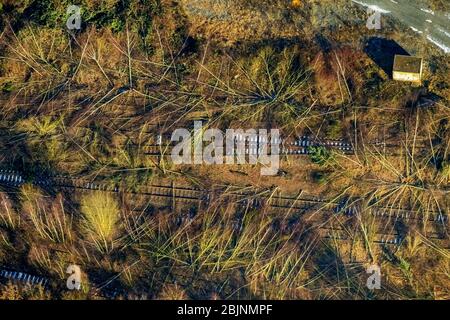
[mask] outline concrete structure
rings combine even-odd
[[[423,59],[418,57],[409,56],[403,55],[395,55],[393,69],[393,79],[399,81],[404,81],[411,82],[420,83],[422,79],[423,63]]]

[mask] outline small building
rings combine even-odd
[[[422,79],[423,64],[423,60],[422,58],[404,55],[395,55],[393,69],[393,79],[399,81],[403,81],[420,83]]]

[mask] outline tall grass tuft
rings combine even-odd
[[[119,207],[117,201],[109,194],[102,192],[95,192],[84,196],[81,201],[81,210],[83,214],[83,220],[82,222],[83,230],[88,238],[92,241],[100,252],[104,253],[108,253],[112,251],[114,247],[114,241],[118,233],[118,224],[120,217]]]
[[[24,185],[21,190],[22,213],[35,229],[38,235],[42,238],[57,243],[63,243],[71,237],[71,222],[67,219],[63,203],[62,197],[58,196],[54,199],[41,193],[37,188],[29,185]]]
[[[188,300],[188,297],[185,291],[177,284],[164,284],[158,296],[159,301],[160,300]]]
[[[66,275],[67,263],[63,257],[63,253],[58,251],[52,252],[48,247],[32,245],[29,251],[28,255],[28,259],[31,263],[33,265],[37,267],[41,270],[48,273],[56,275],[61,279],[66,279]]]
[[[13,207],[11,202],[7,194],[3,193],[0,193],[0,225],[9,228],[9,229],[14,230],[19,226],[20,222],[20,218],[17,214]]]

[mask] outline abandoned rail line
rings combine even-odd
[[[334,213],[349,216],[355,216],[360,209],[354,205],[348,205],[341,201],[325,199],[306,195],[302,197],[295,197],[285,196],[272,190],[264,190],[257,192],[248,192],[243,188],[239,188],[235,186],[221,186],[213,187],[208,190],[182,186],[157,184],[147,185],[143,191],[133,191],[122,188],[117,184],[111,184],[94,182],[84,178],[78,178],[63,176],[50,176],[45,178],[37,177],[32,183],[44,187],[67,188],[86,190],[94,190],[112,192],[117,193],[121,192],[138,195],[173,199],[177,201],[198,202],[202,202],[206,203],[216,196],[225,195],[238,203],[242,203],[253,207],[258,208],[265,204],[276,208],[280,208],[290,210],[305,209],[305,205],[320,205],[324,208],[331,209]],[[418,216],[419,212],[403,208],[396,208],[376,205],[370,207],[372,216],[379,217],[409,220],[423,220],[423,217]],[[12,170],[0,170],[0,182],[12,186],[19,186],[26,183],[26,179],[19,172]],[[433,221],[439,223],[446,223],[448,220],[448,215],[444,212],[429,212],[428,221]]]

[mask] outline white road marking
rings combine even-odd
[[[448,37],[450,38],[450,33],[446,31],[441,28],[438,28],[439,31],[443,33]]]
[[[369,8],[373,10],[374,11],[384,13],[386,14],[391,12],[389,11],[384,9],[379,7],[380,6],[368,4],[360,1],[354,0],[352,0],[352,1],[361,5]]]
[[[419,30],[412,26],[410,26],[411,29],[416,32],[422,34],[423,32]]]
[[[446,53],[450,53],[450,47],[448,47],[430,36],[427,36],[427,39],[440,48]]]
[[[435,12],[429,9],[425,9],[421,8],[420,10],[424,12],[429,13],[433,15],[435,15]]]

